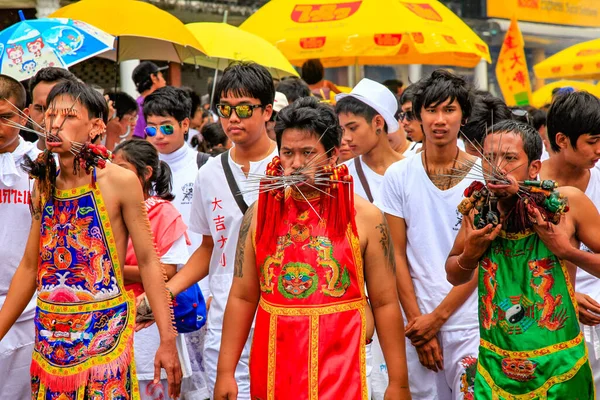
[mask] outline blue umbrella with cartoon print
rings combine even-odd
[[[8,75],[20,81],[31,78],[40,69],[46,67],[55,67],[66,68],[92,57],[113,49],[114,37],[84,22],[62,18],[49,18],[29,20],[25,20],[22,12],[19,12],[22,20],[0,32],[0,73]]]

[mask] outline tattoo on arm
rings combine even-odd
[[[37,188],[37,182],[36,180],[32,188],[31,193],[29,200],[30,204],[30,211],[34,219],[39,221],[41,218],[41,209],[39,205],[41,205],[41,201],[38,200],[38,196],[39,194]]]
[[[396,269],[395,254],[393,244],[390,233],[389,227],[385,218],[381,224],[377,225],[377,229],[379,229],[381,235],[379,241],[382,247],[385,256],[387,260],[388,267],[395,273]]]
[[[239,234],[236,251],[234,270],[234,277],[243,277],[243,270],[244,258],[246,246],[246,242],[252,221],[254,212],[254,208],[252,205],[246,212],[243,218],[240,229]]]

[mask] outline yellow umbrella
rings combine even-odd
[[[536,77],[544,79],[568,78],[575,79],[596,79],[600,78],[600,39],[589,41],[572,46],[557,53],[534,66],[534,70]]]
[[[145,2],[132,0],[82,0],[57,10],[50,17],[77,19],[88,23],[106,32],[118,37],[117,47],[118,55],[113,52],[107,55],[110,59],[121,61],[132,59],[147,59],[180,62],[190,56],[203,52],[202,46],[190,32],[186,29],[184,24],[171,14]]]
[[[294,65],[301,65],[306,59],[319,58],[328,67],[358,64],[364,65],[383,64],[438,64],[474,67],[482,58],[491,63],[488,47],[462,20],[436,0],[321,0],[317,3],[313,0],[271,0],[243,23],[240,28],[258,35],[275,44]]]
[[[532,96],[532,105],[535,107],[541,107],[547,104],[550,104],[552,100],[552,93],[555,88],[572,88],[577,91],[586,91],[595,96],[600,98],[600,88],[592,84],[580,81],[564,80],[560,80],[546,85],[534,92]]]
[[[224,69],[232,61],[253,61],[268,68],[273,76],[277,78],[288,76],[298,76],[296,70],[279,50],[264,39],[241,29],[225,23],[214,23],[205,22],[186,24],[188,29],[202,45],[206,55],[187,58],[184,62],[196,64],[215,69]]]

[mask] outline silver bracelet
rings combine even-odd
[[[460,256],[461,255],[459,255],[456,260],[458,266],[463,270],[472,272],[473,271],[477,268],[477,266],[474,268],[466,268],[462,266],[459,260]]]

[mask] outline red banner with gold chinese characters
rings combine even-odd
[[[506,103],[509,106],[522,106],[530,104],[532,95],[531,85],[527,65],[524,49],[524,40],[518,25],[516,18],[512,18],[510,26],[507,32],[497,61],[496,74],[498,82]]]

